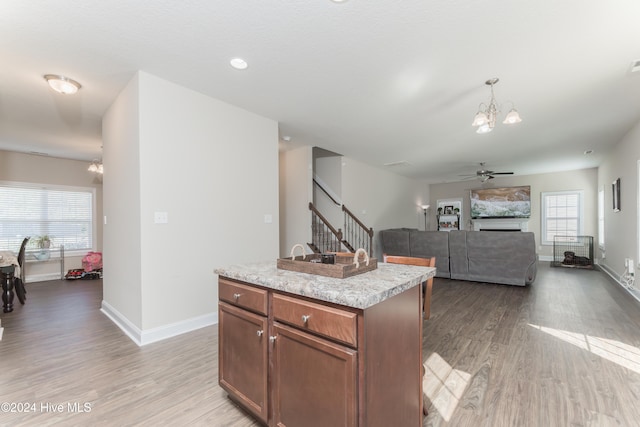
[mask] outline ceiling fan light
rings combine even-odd
[[[488,123],[486,123],[482,125],[477,129],[476,133],[481,134],[483,134],[488,133],[492,131],[492,127],[490,127]]]
[[[507,115],[502,123],[507,124],[513,124],[520,123],[522,120],[518,112],[514,107]]]

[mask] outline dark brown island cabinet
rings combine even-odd
[[[280,282],[292,288],[292,277],[299,275],[304,282],[310,275],[290,272],[275,280],[276,286],[253,283],[224,275],[218,270],[219,278],[219,383],[232,399],[247,410],[264,425],[281,427],[398,426],[422,426],[422,323],[420,282],[436,272],[423,273],[430,268],[392,266],[396,269],[405,269],[416,283],[388,290],[389,285],[373,286],[374,305],[356,291],[351,293],[359,308],[275,289]],[[323,283],[317,285],[325,293],[333,286],[338,293],[345,280],[350,282],[351,290],[358,286],[367,294],[367,277],[376,281],[381,274],[377,270],[352,279],[320,279]],[[308,295],[311,284],[306,282],[300,285]],[[388,266],[381,264],[379,270],[386,270]]]

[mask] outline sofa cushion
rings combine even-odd
[[[382,250],[383,254],[402,256],[411,256],[410,250],[409,237],[410,229],[390,229],[379,231]]]
[[[450,273],[451,279],[466,280],[469,272],[468,265],[466,231],[451,230],[453,231],[448,232],[449,238]]]
[[[410,252],[412,257],[419,257],[423,258],[436,257],[436,276],[450,278],[449,261],[449,240],[446,232],[436,231],[420,231],[416,230],[410,232],[409,245],[410,243]]]
[[[522,285],[532,282],[535,277],[535,272],[530,271],[535,265],[537,259],[535,249],[535,240],[533,232],[503,232],[482,231],[466,233],[466,241],[468,264],[468,280],[507,284]]]

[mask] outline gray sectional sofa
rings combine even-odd
[[[483,282],[524,286],[534,282],[537,272],[537,259],[534,234],[530,232],[464,231],[422,231],[411,229],[391,229],[379,231],[382,253],[389,255],[424,257],[436,256],[437,277]]]

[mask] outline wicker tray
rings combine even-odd
[[[323,256],[319,254],[292,256],[288,258],[279,258],[277,261],[277,268],[287,270],[336,278],[345,278],[360,274],[377,269],[377,260],[374,258],[369,258],[364,250],[360,249],[354,254],[350,253],[333,253],[335,260],[335,264],[326,264],[318,262]],[[293,252],[298,245],[294,245]],[[356,254],[358,263],[356,263]]]

